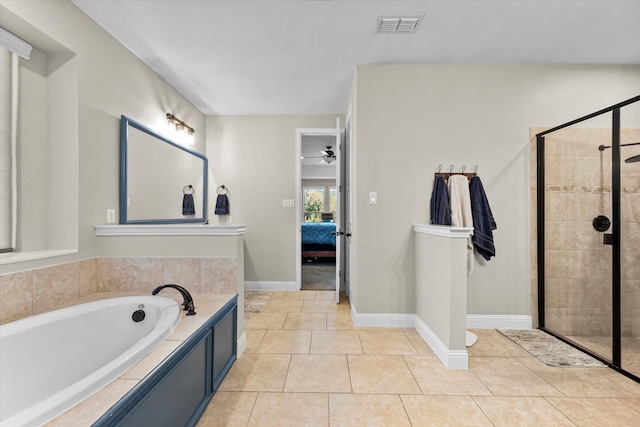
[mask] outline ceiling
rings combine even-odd
[[[130,0],[123,1],[71,0],[82,10],[165,79],[206,115],[283,114],[335,114],[344,112],[356,66],[368,64],[640,64],[640,0],[489,0],[405,1],[307,0],[280,1]],[[425,14],[422,23],[414,34],[373,34],[379,14]]]

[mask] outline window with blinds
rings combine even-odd
[[[17,149],[18,99],[18,80],[19,58],[29,59],[32,49],[31,45],[8,31],[0,27],[0,252],[12,252],[16,246],[17,214],[17,162],[16,155]]]

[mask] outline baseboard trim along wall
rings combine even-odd
[[[416,325],[416,321],[423,322],[414,314],[374,313],[357,313],[352,305],[351,311],[352,319],[356,327],[402,328],[413,327],[417,329]],[[532,329],[532,317],[529,315],[475,315],[471,314],[467,316],[467,329]]]
[[[444,365],[447,369],[462,370],[468,370],[468,352],[465,350],[450,350],[437,336],[419,317],[414,315],[415,326],[414,327],[418,333],[425,341]]]
[[[414,328],[416,315],[412,314],[372,313],[357,313],[352,305],[352,319],[355,327],[387,328]]]
[[[532,316],[528,315],[490,315],[468,314],[466,324],[468,329],[532,329],[533,322],[532,321]]]
[[[295,281],[245,281],[244,286],[246,291],[296,291],[300,289],[297,287]]]
[[[468,370],[468,354],[466,350],[450,350],[424,322],[416,314],[372,313],[358,313],[352,305],[351,310],[352,319],[356,327],[387,328],[414,328],[431,348],[442,363],[449,369]],[[467,315],[467,328],[472,329],[532,329],[532,317],[528,315]]]
[[[237,353],[236,355],[239,359],[246,349],[247,345],[247,341],[246,332],[242,332],[244,333],[238,338],[237,343]]]

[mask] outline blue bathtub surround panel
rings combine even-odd
[[[495,221],[485,192],[481,181],[479,177],[472,177],[469,185],[472,211],[474,232],[472,238],[473,245],[478,253],[487,261],[496,254],[492,231],[498,229]]]
[[[211,317],[175,350],[168,358],[140,382],[115,405],[92,425],[96,427],[117,426],[165,425],[172,426],[195,426],[222,381],[236,359],[237,294]]]

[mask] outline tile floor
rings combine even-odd
[[[351,320],[349,303],[334,304],[332,292],[302,291],[298,292],[274,292],[263,313],[250,313],[246,331],[248,343],[245,353],[237,360],[199,422],[198,427],[233,426],[493,426],[640,426],[640,385],[608,368],[555,368],[543,364],[495,330],[476,330],[479,340],[469,351],[470,369],[466,371],[446,370],[414,329],[355,329]]]

